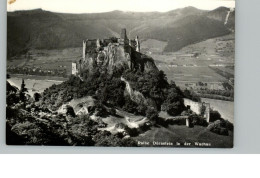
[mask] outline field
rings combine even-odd
[[[183,144],[179,146],[185,146],[184,143],[188,141],[192,145],[187,147],[197,147],[193,144],[196,142],[205,143],[209,143],[212,145],[209,147],[221,148],[225,148],[232,147],[233,140],[233,136],[231,132],[229,136],[223,136],[215,134],[209,131],[208,131],[206,127],[198,126],[193,127],[195,128],[189,128],[185,126],[171,125],[167,127],[157,126],[159,127],[153,127],[148,131],[134,138],[135,140],[140,141],[150,142],[150,146],[155,146],[151,144],[154,142],[152,141],[159,142],[172,142],[176,148],[176,142]]]
[[[67,75],[71,75],[71,63],[74,62],[79,59],[82,55],[82,49],[80,48],[64,48],[66,49],[45,50],[30,50],[28,54],[29,55],[24,55],[19,57],[11,58],[13,59],[7,61],[7,68],[19,67],[20,68],[27,68],[34,69],[38,68],[41,70],[49,71],[56,70],[63,71],[65,70]]]
[[[199,43],[189,45],[176,52],[165,53],[163,51],[168,42],[151,39],[145,40],[141,40],[141,52],[145,53],[153,57],[159,69],[165,72],[169,81],[172,80],[180,84],[184,82],[211,82],[215,83],[228,81],[229,77],[234,75],[234,34],[207,40]],[[44,50],[30,50],[28,55],[13,58],[7,62],[7,68],[17,67],[34,69],[38,68],[47,72],[54,70],[65,71],[67,76],[71,74],[71,63],[81,58],[82,52],[82,48],[64,48],[66,49]],[[212,66],[220,71],[213,70]]]
[[[189,82],[214,82],[212,81],[219,82],[224,82],[226,79],[220,75],[219,75],[212,70],[208,67],[206,66],[186,67],[181,66],[179,67],[170,67],[166,65],[159,65],[159,68],[164,71],[168,78],[168,80],[172,80],[176,82],[182,81]]]
[[[147,54],[153,57],[159,69],[164,71],[167,76],[169,81],[173,79],[176,83],[189,82],[216,82],[216,83],[220,82],[229,81],[225,76],[221,75],[208,66],[215,66],[222,71],[229,73],[234,75],[234,47],[235,43],[234,38],[234,34],[229,35],[225,36],[207,40],[199,43],[189,45],[183,48],[177,52],[173,52],[167,53],[163,52],[163,47],[167,46],[167,42],[158,41],[154,40],[148,40],[141,43],[141,50]]]

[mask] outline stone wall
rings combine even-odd
[[[72,75],[77,75],[78,71],[77,68],[77,64],[76,63],[72,63]]]
[[[207,122],[210,122],[210,104],[208,103],[203,103],[203,104],[205,108],[204,117],[206,118]]]
[[[200,113],[201,115],[201,111],[202,103],[196,102],[186,98],[184,98],[184,105],[187,106],[185,107],[190,106],[190,109],[194,112],[199,115]]]
[[[186,98],[184,98],[184,104],[187,108],[189,106],[192,111],[199,115],[201,115],[202,107],[205,107],[205,112],[204,110],[203,117],[207,120],[205,121],[210,122],[210,104],[208,103],[196,102]]]

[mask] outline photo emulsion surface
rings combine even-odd
[[[7,47],[6,112],[6,145],[104,146],[115,147],[183,147],[206,148],[232,148],[234,131],[234,76],[235,54],[235,0],[162,0],[158,1],[116,0],[107,1],[81,0],[74,1],[48,0],[12,0],[7,2]]]

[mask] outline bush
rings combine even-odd
[[[137,114],[138,112],[137,108],[138,106],[136,103],[131,100],[129,96],[126,96],[125,99],[125,103],[122,109],[125,111],[128,111],[126,112]]]
[[[34,92],[34,100],[37,102],[40,100],[41,96],[40,94],[36,92],[35,94]]]
[[[186,109],[185,108],[181,92],[176,88],[171,88],[168,93],[168,95],[166,99],[162,105],[161,107],[163,111],[166,111],[169,115],[173,116],[177,116],[177,115],[181,114],[182,111]]]
[[[209,125],[208,128],[210,131],[220,135],[223,135],[228,136],[229,134],[229,130],[232,131],[233,131],[233,124],[228,121],[224,120],[218,120],[214,122]]]
[[[107,117],[109,114],[105,107],[101,104],[97,104],[95,109],[96,113],[96,116],[103,117]]]
[[[138,105],[140,106],[136,106],[138,107],[136,108],[138,113],[142,115],[146,115],[147,107],[144,105]]]
[[[187,89],[186,88],[183,92],[183,95],[184,97],[196,102],[200,102],[201,100],[201,98],[194,93],[194,92]]]
[[[110,132],[106,131],[101,131],[93,137],[93,139],[95,142],[95,146],[112,146],[116,147],[118,146],[125,147],[125,146],[129,147],[133,146],[137,146],[137,142],[130,138],[125,139],[121,137],[123,136],[119,134],[113,135]]]
[[[190,117],[188,118],[192,126],[193,125],[197,125],[204,126],[204,127],[208,126],[208,124],[206,120],[204,118],[197,115],[190,115],[192,116],[188,116]]]
[[[109,110],[108,108],[108,113],[113,116],[117,115],[116,114],[116,109],[112,108],[110,108]]]
[[[146,111],[146,116],[148,119],[152,121],[156,121],[158,118],[159,114],[157,110],[153,108],[151,108],[149,107]]]
[[[104,128],[107,127],[107,123],[103,122],[102,118],[97,118],[96,122],[98,123],[98,127],[100,128]]]
[[[139,129],[143,132],[145,132],[151,128],[152,124],[151,122],[145,122],[145,123],[139,126]]]
[[[234,127],[232,123],[227,120],[221,119],[220,120],[220,126],[227,129],[231,131],[233,131]]]
[[[136,128],[129,128],[127,125],[125,128],[126,133],[131,137],[135,137],[139,135],[139,130]]]
[[[183,118],[179,117],[181,118],[167,119],[166,122],[167,124],[172,125],[186,125],[186,118]]]
[[[218,120],[222,120],[220,113],[217,111],[215,111],[211,109],[210,112],[210,121],[213,122],[217,121]]]
[[[66,110],[66,115],[68,116],[75,117],[76,115],[72,106],[67,105],[66,108],[67,112]]]
[[[12,106],[18,103],[19,103],[20,99],[15,93],[12,93],[8,95],[7,94],[6,103],[8,106]]]
[[[127,147],[137,147],[138,145],[136,141],[130,138],[125,138],[123,139],[122,140],[122,145],[120,146]]]

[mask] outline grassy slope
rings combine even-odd
[[[152,129],[137,137],[135,137],[136,140],[150,142],[150,146],[152,146],[152,142],[154,141],[163,142],[170,142],[174,143],[178,142],[182,144],[185,142],[189,142],[192,143],[193,148],[194,146],[194,142],[207,143],[211,143],[211,147],[222,148],[228,148],[232,147],[233,143],[233,133],[230,132],[230,136],[223,136],[215,134],[209,131],[204,127],[198,126],[193,127],[195,128],[188,128],[185,126],[180,126],[174,125],[172,126],[167,127],[169,128],[161,127],[153,127]]]

